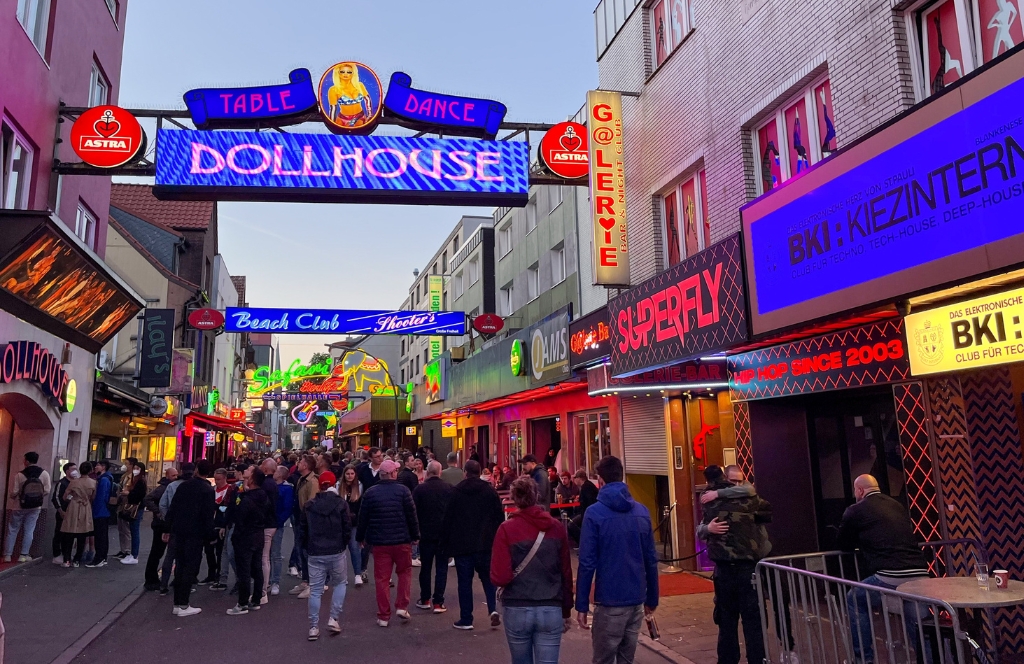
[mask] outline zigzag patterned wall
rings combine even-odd
[[[894,400],[899,431],[899,438],[903,454],[903,461],[909,511],[917,531],[926,542],[941,539],[938,499],[934,478],[932,458],[927,423],[927,414],[923,384],[918,382],[893,385]]]
[[[750,482],[754,482],[754,472],[749,407],[748,402],[733,402],[734,420],[734,430],[737,464]]]
[[[1024,549],[1021,545],[1021,534],[1024,530],[1024,460],[1014,401],[1015,397],[1009,373],[1005,368],[965,373],[961,381],[975,481],[975,488],[982,538],[988,550],[991,564],[1008,570],[1013,578],[1024,578]],[[1001,655],[1024,651],[1024,608],[998,610],[995,615]]]

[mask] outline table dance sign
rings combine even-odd
[[[507,107],[498,101],[454,96],[413,89],[411,76],[402,72],[393,72],[384,102],[386,114],[417,128],[434,127],[441,129],[452,129],[463,135],[479,136],[483,138],[495,138],[507,112]]]
[[[283,125],[292,123],[315,109],[317,104],[310,73],[307,69],[299,68],[289,72],[289,83],[277,85],[245,88],[205,88],[190,90],[182,96],[194,123],[198,129],[250,127],[264,120],[266,125]]]

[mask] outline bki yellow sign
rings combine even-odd
[[[912,314],[906,317],[909,356],[912,374],[917,376],[983,367],[1019,361],[1024,361],[1024,287],[940,308]]]

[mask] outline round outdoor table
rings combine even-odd
[[[898,587],[899,592],[915,595],[945,602],[955,608],[990,608],[1011,606],[1024,604],[1024,582],[1010,580],[1008,589],[1004,590],[995,589],[995,579],[990,577],[990,591],[983,590],[978,586],[977,577],[946,577],[942,578],[924,578],[906,582]]]

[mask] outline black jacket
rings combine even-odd
[[[278,497],[278,486],[272,475],[266,477],[261,488],[266,492],[268,499],[268,508],[264,522],[264,528],[277,528],[277,517],[276,508]]]
[[[382,480],[376,485],[367,490],[362,499],[359,514],[356,540],[372,545],[383,546],[403,544],[419,540],[420,534],[416,511],[411,492],[403,484],[390,480]]]
[[[585,514],[587,508],[596,503],[598,499],[598,489],[588,478],[580,488],[580,503],[579,514]]]
[[[205,478],[195,477],[181,483],[176,489],[166,519],[168,531],[178,537],[203,539],[208,541],[214,539],[214,528],[213,523],[215,504],[214,489]]]
[[[477,478],[467,478],[456,486],[445,511],[442,530],[441,550],[449,556],[468,555],[491,550],[497,529],[504,520],[504,513],[500,499],[496,491],[489,483]]]
[[[308,556],[325,556],[339,554],[347,550],[351,536],[351,520],[346,501],[333,491],[321,491],[308,503],[305,509],[308,526],[305,531]]]
[[[417,476],[413,470],[403,467],[400,471],[397,477],[397,481],[407,487],[412,493],[419,485],[419,481]]]
[[[907,511],[903,505],[889,496],[876,491],[845,510],[841,524],[838,539],[838,547],[844,551],[852,551],[859,547],[865,563],[861,568],[866,577],[880,572],[927,571],[927,558],[918,544],[919,540]]]
[[[251,543],[258,539],[262,542],[268,506],[272,507],[265,490],[261,488],[246,489],[235,497],[235,508],[231,513],[231,517],[234,527],[232,542]]]
[[[151,526],[154,532],[158,534],[162,534],[167,532],[166,522],[160,517],[159,508],[159,502],[167,487],[172,482],[166,477],[162,477],[157,484],[146,496],[143,501],[144,508],[150,511],[153,515]]]
[[[51,503],[55,509],[66,511],[71,501],[64,497],[71,480],[66,476],[55,484],[51,496]]]
[[[546,468],[542,465],[538,464],[529,475],[537,485],[538,491],[538,504],[546,509],[550,509],[551,499],[551,487]]]
[[[358,479],[362,483],[364,492],[368,490],[380,482],[379,472],[374,476],[370,463],[366,463],[361,463],[356,469]]]
[[[418,517],[422,541],[437,542],[441,540],[444,515],[451,497],[455,489],[439,477],[428,477],[423,483],[417,486],[413,492],[413,497]]]

